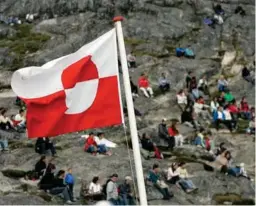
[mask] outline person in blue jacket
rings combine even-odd
[[[72,173],[72,168],[68,168],[67,173],[65,177],[65,183],[68,185],[72,201],[73,202],[77,201],[76,200],[73,193],[73,189],[74,187],[75,181],[74,177]]]

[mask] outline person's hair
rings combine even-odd
[[[191,73],[192,75],[192,71],[188,71],[189,76]]]
[[[246,98],[244,95],[241,100],[241,102],[244,102]]]
[[[0,111],[1,115],[3,115],[8,111],[4,108]]]
[[[159,168],[159,165],[158,164],[154,164],[153,166],[153,170]]]
[[[182,89],[180,90],[179,90],[178,94],[180,94],[184,92],[184,90]]]
[[[146,138],[146,133],[143,133],[142,135],[142,139]]]
[[[99,178],[100,177],[96,176],[94,178],[93,176],[92,182],[95,184],[98,182]]]
[[[228,160],[232,159],[231,158],[231,152],[230,151],[226,151],[225,154],[226,159],[229,154],[229,159]]]
[[[41,155],[40,161],[42,161],[46,159],[46,156],[44,154],[42,157]]]
[[[141,76],[144,76],[146,74],[143,72],[142,71]]]
[[[21,108],[19,111],[20,114],[24,112],[23,108],[22,110]]]
[[[59,170],[56,176],[59,177],[60,177],[60,176],[65,174],[65,171],[63,170]]]
[[[179,165],[180,167],[185,165],[187,163],[183,162],[180,162]]]
[[[179,165],[175,162],[171,164],[171,167],[173,171],[177,170],[175,168],[175,166],[177,166]]]
[[[201,127],[199,131],[201,133],[205,131],[205,129]]]
[[[230,105],[226,105],[222,108],[225,110],[229,108],[227,107]]]
[[[221,142],[219,146],[220,147],[224,146],[226,144],[223,142]]]
[[[193,81],[197,80],[196,79],[196,77],[194,76],[190,79]]]
[[[102,132],[98,132],[97,135],[99,137],[105,133]]]
[[[90,131],[89,136],[94,135],[94,134],[95,133],[91,132]]]

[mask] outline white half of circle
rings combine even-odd
[[[92,79],[94,80],[90,80],[82,82],[77,83],[74,88],[68,89],[65,90],[66,98],[66,105],[68,109],[66,110],[65,114],[78,114],[83,112],[90,108],[94,101],[97,94],[98,89],[99,79]]]

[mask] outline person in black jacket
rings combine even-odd
[[[46,156],[42,155],[44,156],[41,156],[40,160],[36,163],[35,167],[36,179],[38,179],[42,176],[43,176],[47,167],[46,162]]]
[[[164,118],[163,120],[162,118],[162,123],[159,124],[158,129],[158,134],[159,138],[165,139],[166,140],[168,144],[168,148],[172,148],[171,149],[175,146],[175,141],[174,137],[170,137],[168,131],[166,121],[168,121]]]
[[[39,188],[42,190],[46,190],[44,191],[50,190],[55,186],[53,185],[54,179],[54,173],[56,168],[55,167],[53,164],[48,164],[47,169],[46,167],[46,171],[44,175],[39,183]]]
[[[51,151],[51,155],[54,156],[56,155],[56,150],[54,145],[52,141],[47,137],[39,137],[36,142],[35,149],[36,152],[40,154],[46,154],[47,150],[50,150]]]
[[[132,95],[135,97],[139,97],[138,92],[138,88],[133,82],[131,76],[130,78],[130,82]]]

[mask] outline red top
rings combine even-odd
[[[171,127],[169,127],[168,130],[169,135],[173,137],[177,135],[177,131],[174,131],[176,130]]]
[[[232,113],[238,113],[239,111],[238,107],[235,105],[230,105],[228,108],[228,110]]]
[[[240,108],[242,110],[240,111],[247,112],[249,111],[249,106],[247,102],[241,102]]]
[[[138,83],[139,87],[142,88],[140,87],[144,88],[148,88],[149,86],[149,82],[147,78],[142,76],[142,77],[139,78]]]
[[[85,151],[87,151],[90,146],[97,146],[97,143],[95,141],[93,136],[89,136],[86,141],[84,148]]]

